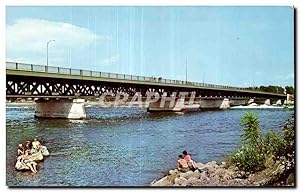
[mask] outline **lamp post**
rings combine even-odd
[[[56,41],[54,40],[49,40],[47,43],[47,61],[46,65],[48,68],[48,49],[49,45],[52,41]]]
[[[186,60],[186,85],[187,83],[187,75],[188,77],[187,72],[188,74],[187,69],[187,57]]]

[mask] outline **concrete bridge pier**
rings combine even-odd
[[[253,103],[254,103],[254,99],[252,97],[250,100],[249,98],[248,105],[249,105]]]
[[[82,119],[86,118],[86,113],[84,105],[85,100],[83,99],[58,99],[60,100],[52,99],[48,100],[42,99],[38,99],[36,102],[35,113],[35,117],[42,118],[56,118],[77,119]]]
[[[264,103],[266,105],[270,106],[271,104],[271,100],[270,99],[266,99]]]
[[[280,99],[276,101],[275,105],[282,105],[282,99],[281,101]]]
[[[220,109],[226,109],[230,108],[230,100],[228,98],[224,98],[223,102],[221,104]]]

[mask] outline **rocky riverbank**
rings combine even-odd
[[[157,181],[152,181],[150,185],[158,187],[168,187],[172,186],[176,187],[209,186],[272,186],[277,185],[294,186],[294,175],[290,174],[286,180],[280,181],[281,176],[283,176],[285,172],[285,165],[281,164],[280,162],[276,162],[273,167],[254,174],[246,173],[243,171],[239,171],[235,166],[227,167],[225,162],[222,162],[222,164],[217,164],[214,160],[205,164],[197,163],[198,169],[194,171],[189,171],[184,173],[177,170],[170,170],[168,174],[162,178]]]
[[[201,163],[197,163],[198,170],[190,171],[184,173],[177,170],[178,169],[170,170],[162,179],[152,181],[150,185],[154,187],[191,187],[195,186],[199,187],[204,186],[227,186],[229,187],[238,186],[242,187],[247,186],[295,186],[295,164],[294,153],[295,155],[294,146],[294,116],[289,120],[287,121],[283,129],[285,136],[285,140],[291,141],[290,149],[286,148],[284,149],[290,152],[276,158],[270,158],[265,161],[265,169],[253,173],[241,171],[233,165],[229,165],[225,161],[218,165],[216,161],[212,161],[205,164]]]

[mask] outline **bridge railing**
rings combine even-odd
[[[218,85],[203,83],[193,82],[178,80],[173,80],[154,77],[150,77],[131,75],[112,73],[103,72],[86,70],[59,67],[29,64],[24,63],[6,62],[6,69],[20,70],[24,71],[28,71],[41,72],[58,74],[73,75],[83,76],[94,77],[108,78],[126,80],[144,81],[168,84],[185,85],[190,85],[200,87],[216,88],[227,89],[244,90],[248,90],[247,88],[243,88],[228,86]]]

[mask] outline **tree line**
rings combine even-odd
[[[258,91],[262,91],[275,93],[290,94],[294,94],[294,87],[292,86],[284,86],[286,87],[277,86],[269,85],[271,86],[267,86],[253,87],[248,87],[248,89]]]

